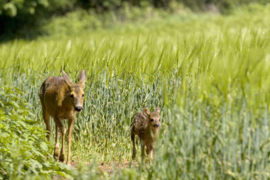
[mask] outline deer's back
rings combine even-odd
[[[148,117],[145,113],[141,112],[141,113],[136,114],[133,119],[132,129],[132,133],[137,135],[141,138],[143,138],[145,134],[146,134],[148,130],[148,126],[149,122]]]
[[[44,81],[40,89],[39,95],[43,109],[44,109],[52,116],[54,116],[56,113],[56,109],[61,109],[62,106],[65,99],[66,94],[68,90],[68,86],[67,85],[62,77],[55,77],[51,76]]]

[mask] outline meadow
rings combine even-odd
[[[30,179],[49,179],[56,176],[79,179],[253,179],[270,179],[270,138],[269,134],[270,96],[270,24],[270,6],[251,5],[226,16],[209,14],[177,14],[154,19],[141,23],[128,23],[122,26],[118,25],[110,29],[102,29],[90,32],[84,32],[79,35],[59,38],[42,38],[30,41],[17,40],[0,44],[0,130],[0,179],[21,179],[26,177]],[[71,158],[76,169],[54,162],[52,157],[54,140],[47,142],[45,138],[45,130],[38,93],[41,84],[49,75],[61,76],[61,71],[65,70],[74,82],[82,69],[86,69],[87,75],[84,109],[76,118],[73,134],[72,154]],[[130,138],[131,117],[145,106],[153,110],[158,105],[161,110],[161,130],[154,154],[154,161],[150,163],[141,162],[138,151],[136,160],[131,163],[132,146]]]

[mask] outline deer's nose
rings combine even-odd
[[[83,108],[80,106],[76,106],[75,109],[76,111],[80,112]]]
[[[159,124],[154,124],[154,127],[159,127]]]

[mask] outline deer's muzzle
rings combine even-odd
[[[75,110],[79,112],[82,111],[83,108],[81,106],[77,106],[76,105]]]

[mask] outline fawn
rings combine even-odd
[[[160,120],[160,109],[156,108],[154,112],[150,112],[147,108],[143,108],[143,111],[135,115],[133,119],[134,119],[132,126],[131,134],[131,138],[133,145],[133,149],[132,158],[135,159],[136,154],[135,139],[135,135],[139,136],[141,143],[141,155],[143,159],[144,157],[145,149],[144,149],[146,145],[147,154],[149,154],[149,160],[153,159],[153,152],[156,140],[159,132]]]
[[[72,136],[72,132],[73,126],[75,119],[76,113],[81,111],[83,108],[84,92],[83,90],[86,79],[86,74],[85,70],[82,70],[79,75],[79,79],[77,84],[71,82],[71,81],[67,74],[62,70],[62,77],[55,77],[51,76],[44,81],[40,89],[39,95],[42,106],[42,110],[44,121],[46,125],[47,133],[47,139],[50,140],[50,134],[51,130],[50,123],[50,117],[54,118],[55,126],[55,140],[54,157],[57,161],[59,157],[60,162],[64,162],[65,156],[64,146],[66,130],[62,122],[63,118],[68,120],[68,149],[67,160],[66,164],[70,164],[70,155]],[[61,133],[62,139],[62,145],[60,157],[59,156],[58,127]]]

